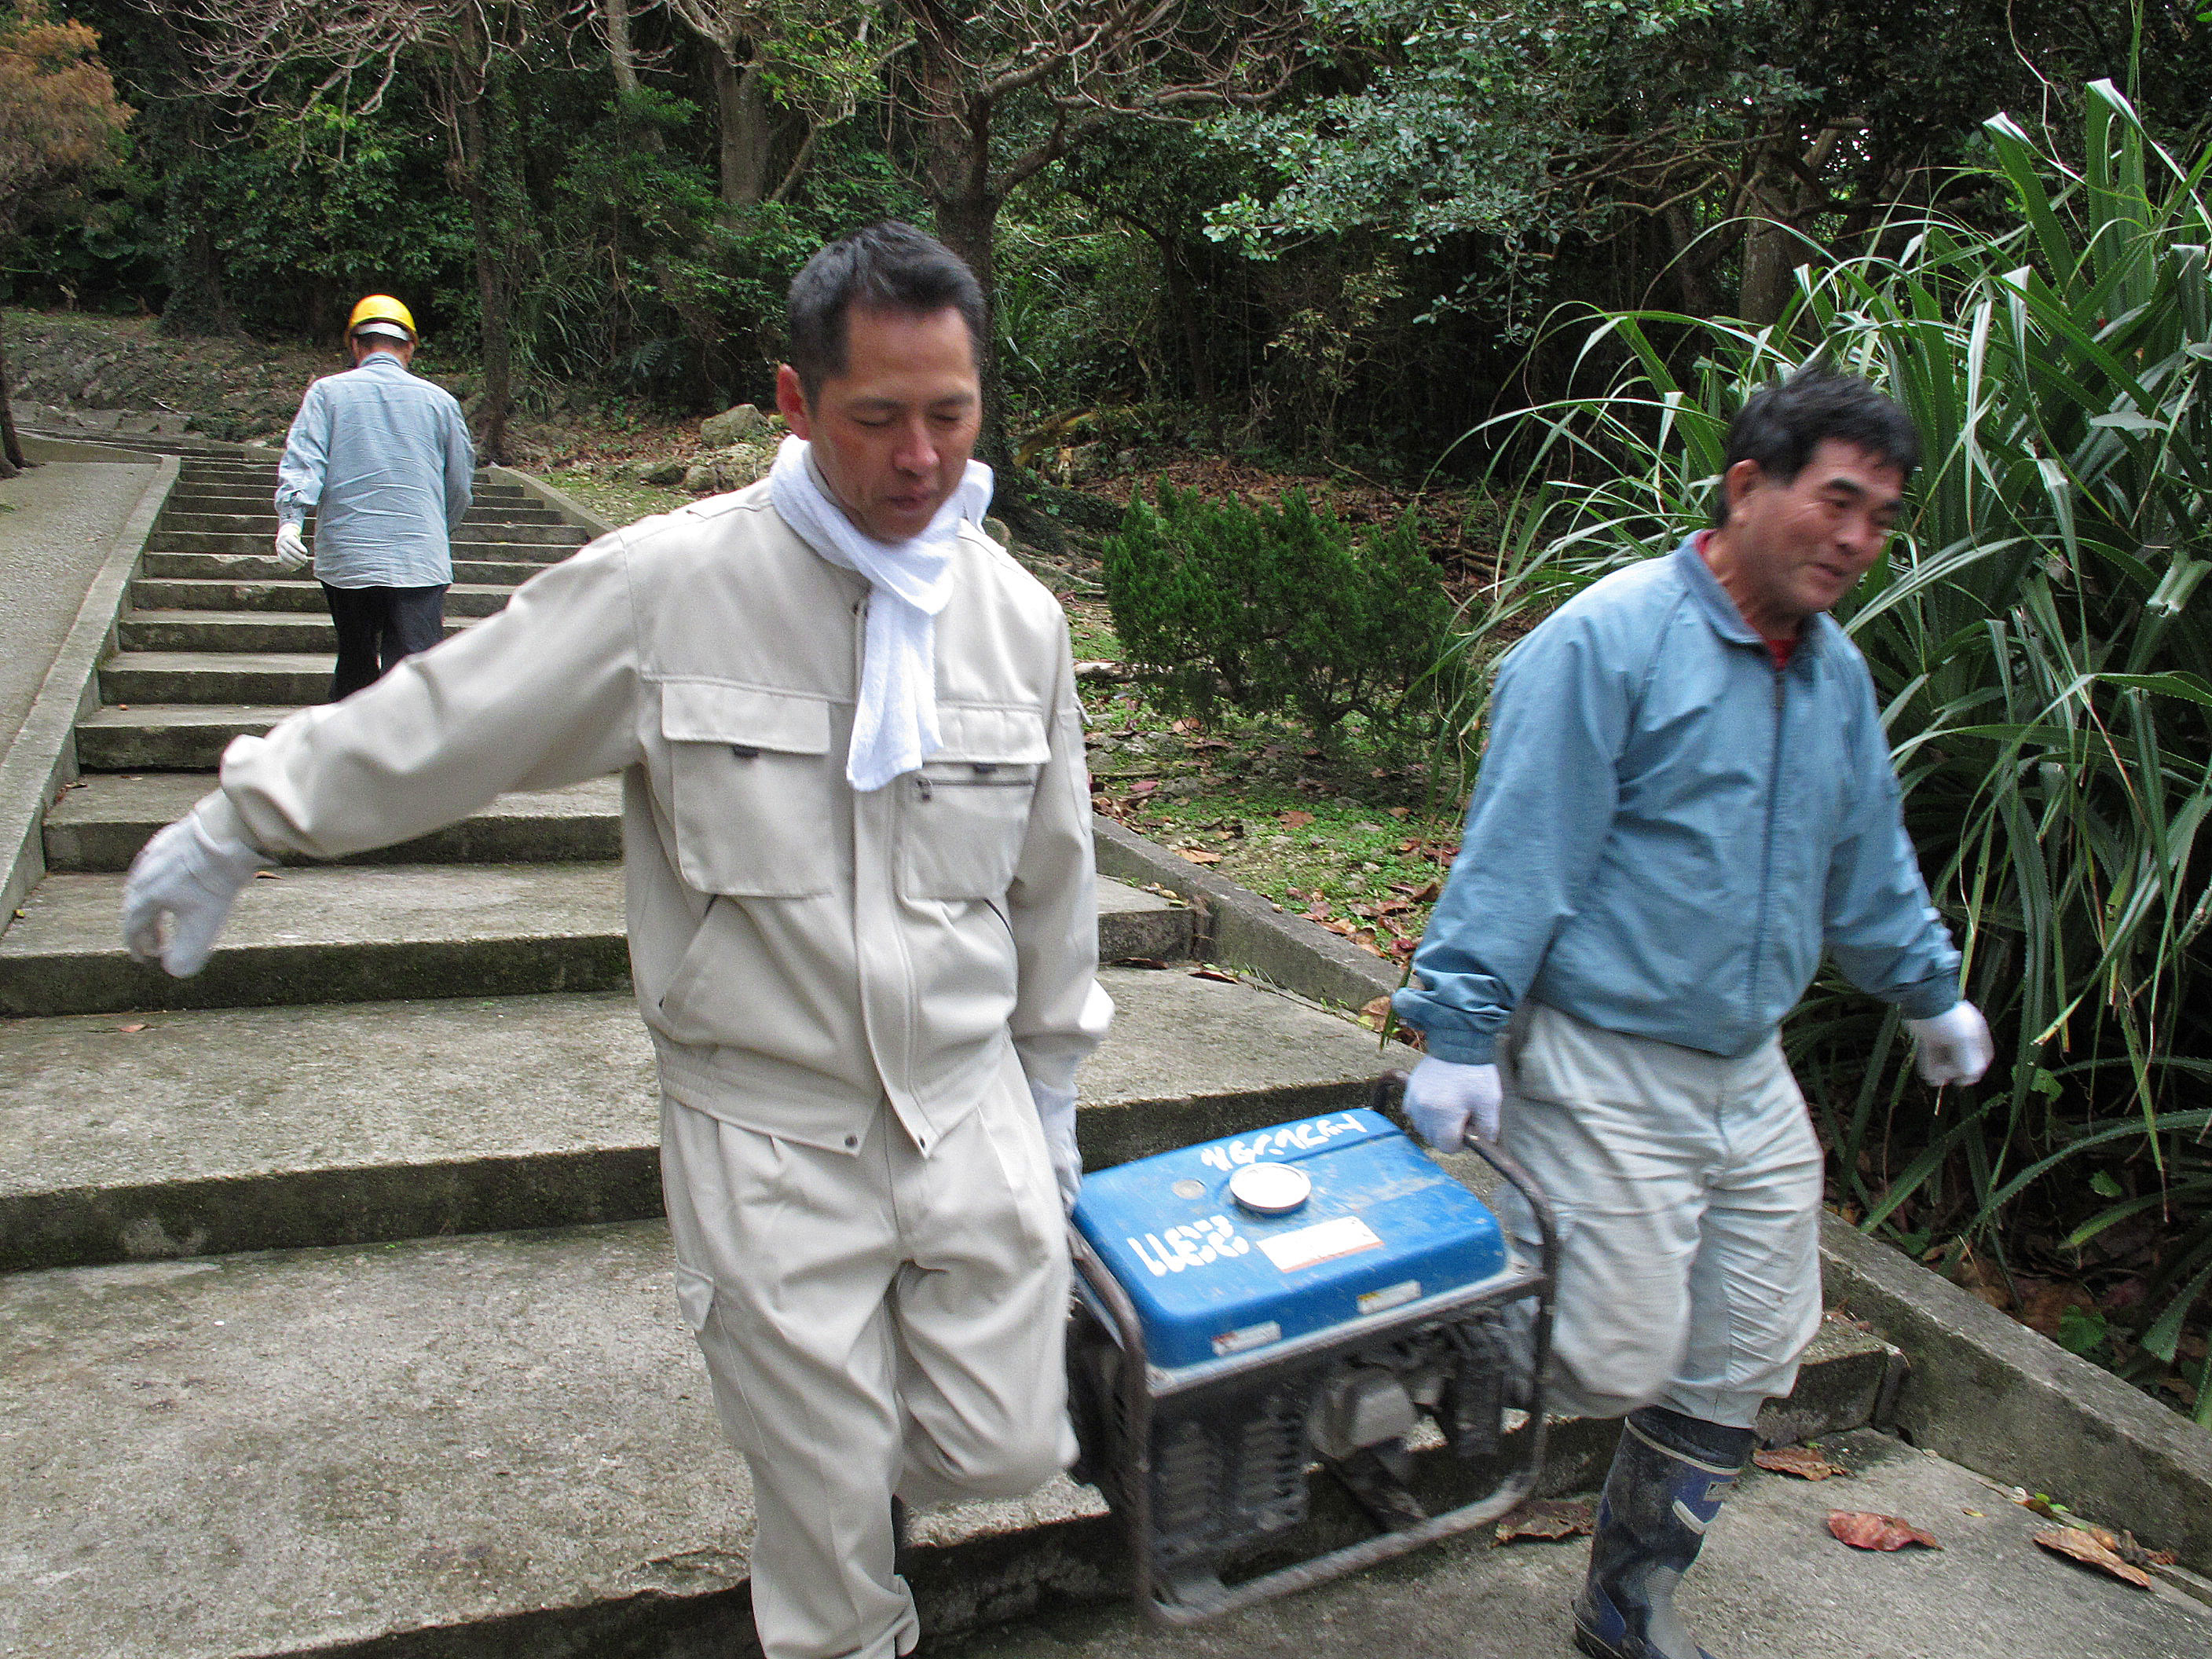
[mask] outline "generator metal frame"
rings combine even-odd
[[[1497,1519],[1521,1503],[1534,1487],[1546,1443],[1545,1387],[1559,1257],[1557,1228],[1550,1204],[1533,1179],[1500,1146],[1469,1137],[1463,1149],[1478,1156],[1528,1201],[1540,1234],[1537,1267],[1425,1297],[1361,1324],[1352,1336],[1340,1327],[1312,1333],[1255,1352],[1181,1368],[1179,1375],[1157,1370],[1149,1363],[1141,1320],[1131,1298],[1086,1238],[1071,1224],[1068,1234],[1081,1297],[1116,1340],[1123,1354],[1113,1388],[1130,1460],[1121,1483],[1137,1600],[1156,1623],[1186,1627],[1342,1577]],[[1534,1297],[1527,1422],[1517,1436],[1522,1449],[1492,1493],[1401,1530],[1390,1530],[1268,1572],[1200,1600],[1164,1600],[1153,1524],[1153,1419],[1158,1402],[1255,1377],[1271,1370],[1389,1340],[1395,1334]],[[1403,1121],[1389,1105],[1402,1091],[1407,1073],[1393,1070],[1376,1080],[1367,1104],[1379,1114]]]

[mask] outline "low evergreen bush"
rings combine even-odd
[[[1326,741],[1347,715],[1357,714],[1384,733],[1407,735],[1433,728],[1438,709],[1449,704],[1437,681],[1455,611],[1419,542],[1414,514],[1356,544],[1350,527],[1294,490],[1273,506],[1211,500],[1161,483],[1152,504],[1133,496],[1119,532],[1105,541],[1103,576],[1118,637],[1168,710],[1209,714],[1223,704],[1245,714],[1294,714]]]

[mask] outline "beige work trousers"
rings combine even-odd
[[[1009,1059],[981,1104],[922,1157],[885,1103],[854,1152],[812,1148],[737,1126],[663,1095],[662,1159],[680,1303],[701,1343],[723,1428],[752,1471],[757,1528],[750,1563],[754,1617],[765,1659],[895,1659],[919,1639],[913,1598],[894,1569],[889,1501],[895,1490],[910,1505],[1023,1494],[1066,1468],[1077,1450],[1066,1413],[1063,1346],[1070,1278],[1063,1215],[1039,1122],[1018,1066]]]
[[[1604,1030],[1538,1003],[1517,1010],[1500,1054],[1506,1090],[1500,1139],[1553,1203],[1561,1244],[1547,1404],[1557,1413],[1616,1417],[1650,1403],[1730,1427],[1752,1427],[1765,1399],[1788,1394],[1821,1316],[1818,1228],[1824,1171],[1822,1153],[1777,1037],[1737,1059]],[[1534,1260],[1539,1239],[1526,1206],[1508,1200],[1500,1208],[1516,1247]]]

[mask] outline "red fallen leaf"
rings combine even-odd
[[[1194,848],[1177,848],[1178,853],[1183,859],[1196,865],[1207,866],[1217,864],[1222,861],[1224,855],[1219,853]]]
[[[1295,829],[1303,827],[1314,822],[1315,814],[1297,810],[1290,810],[1279,815],[1279,820],[1285,828]]]
[[[133,1023],[118,1025],[116,1029],[118,1032],[125,1034],[135,1034],[148,1029],[144,1023]]]
[[[1238,976],[1233,973],[1211,967],[1200,967],[1191,970],[1189,976],[1227,983],[1240,983]]]
[[[1127,968],[1158,970],[1164,970],[1170,965],[1164,960],[1156,958],[1134,957],[1114,959],[1109,965]]]
[[[1831,1462],[1814,1450],[1806,1447],[1783,1447],[1759,1450],[1753,1454],[1753,1462],[1763,1469],[1796,1476],[1811,1481],[1835,1476],[1848,1476],[1851,1472],[1844,1466]]]
[[[1595,1505],[1586,1500],[1532,1500],[1522,1504],[1497,1522],[1492,1540],[1492,1547],[1524,1539],[1553,1540],[1595,1533]]]
[[[1827,1519],[1828,1528],[1838,1540],[1857,1549],[1889,1552],[1915,1544],[1938,1549],[1942,1547],[1929,1534],[1900,1517],[1867,1512],[1831,1510]]]
[[[2129,1564],[2087,1530],[2071,1526],[2039,1531],[2032,1540],[2039,1546],[2103,1571],[2145,1590],[2153,1588],[2150,1575]]]
[[[1128,793],[1132,798],[1147,795],[1156,791],[1159,786],[1158,780],[1147,780],[1136,782],[1131,786]]]
[[[1370,1029],[1380,1030],[1389,1015],[1391,1008],[1391,1001],[1389,996],[1379,996],[1364,1004],[1359,1011],[1359,1019]]]

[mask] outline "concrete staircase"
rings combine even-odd
[[[272,461],[210,445],[147,438],[142,447],[189,451],[76,738],[83,775],[47,817],[47,874],[0,940],[0,1653],[205,1659],[298,1654],[671,1653],[741,1635],[750,1515],[743,1466],[723,1447],[672,1292],[659,1207],[650,1054],[626,992],[613,781],[505,800],[459,826],[341,867],[274,867],[243,895],[210,969],[183,982],[130,962],[117,936],[122,872],[144,839],[206,791],[222,745],[325,695],[333,642],[317,587],[270,562]],[[1100,914],[1106,957],[1177,965],[1108,969],[1121,1020],[1085,1078],[1082,1138],[1094,1165],[1352,1102],[1381,1063],[1372,1035],[1297,999],[1191,973],[1192,913],[1158,894],[1108,882]],[[957,1624],[1038,1575],[1097,1498],[1064,1483],[1037,1499],[925,1519],[933,1619]],[[586,535],[515,485],[485,481],[464,532],[448,626],[463,629]]]

